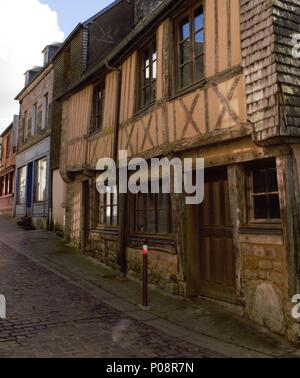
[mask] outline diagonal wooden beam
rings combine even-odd
[[[153,148],[155,147],[155,145],[152,138],[150,133],[150,129],[152,121],[152,119],[153,115],[151,114],[148,120],[147,125],[145,125],[144,119],[141,119],[141,123],[143,127],[144,131],[144,137],[143,142],[141,148],[141,150],[143,150],[145,146],[147,138],[148,138]]]
[[[181,139],[183,139],[185,135],[189,125],[191,124],[193,128],[199,136],[201,134],[200,130],[196,122],[193,117],[194,112],[199,100],[200,96],[199,92],[195,97],[192,103],[191,109],[188,109],[184,102],[182,98],[180,99],[180,103],[185,112],[186,116],[186,122],[185,124],[182,132]]]
[[[218,85],[213,87],[216,94],[220,100],[223,105],[223,107],[221,112],[218,118],[215,129],[217,130],[221,128],[222,122],[226,112],[228,112],[230,116],[237,124],[242,123],[240,118],[232,108],[230,105],[231,100],[232,100],[240,80],[240,77],[236,77],[227,96],[223,96],[225,95],[219,90]]]

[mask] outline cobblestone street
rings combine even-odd
[[[138,282],[120,279],[118,273],[107,268],[86,257],[79,251],[67,245],[53,233],[40,231],[28,231],[16,226],[11,219],[0,216],[0,294],[5,296],[7,303],[7,318],[0,321],[0,357],[110,357],[115,358],[154,357],[276,357],[299,356],[299,350],[290,345],[282,338],[275,335],[243,318],[205,301],[192,301],[181,298],[167,296],[150,288],[149,292],[151,307],[149,311],[142,311],[138,306],[141,299],[141,287]]]
[[[90,296],[81,290],[23,256],[18,254],[6,245],[0,242],[0,274],[1,280],[0,293],[5,295],[7,302],[7,320],[0,320],[0,357],[115,357],[209,357],[218,355],[160,333],[148,326],[121,313]]]

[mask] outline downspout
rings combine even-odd
[[[119,245],[119,254],[120,272],[123,277],[125,277],[127,272],[126,246],[126,229],[127,207],[127,194],[119,194],[119,212],[118,210],[119,218],[118,243]],[[108,70],[116,72],[117,76],[116,102],[116,110],[114,126],[114,135],[113,158],[116,163],[118,160],[119,138],[120,120],[120,112],[121,90],[121,79],[122,73],[121,69],[115,67],[111,67],[107,61],[106,66]],[[117,183],[119,179],[119,170],[117,170]]]

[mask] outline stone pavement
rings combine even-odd
[[[291,356],[300,357],[298,350],[289,345],[286,341],[253,324],[214,305],[203,301],[191,301],[167,296],[156,290],[150,290],[151,310],[146,312],[139,309],[141,288],[139,283],[119,278],[118,273],[97,264],[84,256],[78,251],[66,245],[54,234],[41,231],[25,231],[18,227],[8,218],[0,217],[0,293],[7,297],[7,320],[0,320],[0,357],[193,357],[284,357]]]

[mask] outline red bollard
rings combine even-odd
[[[145,243],[143,246],[143,251],[142,249],[143,257],[143,297],[142,306],[145,308],[149,307],[148,306],[148,245]]]

